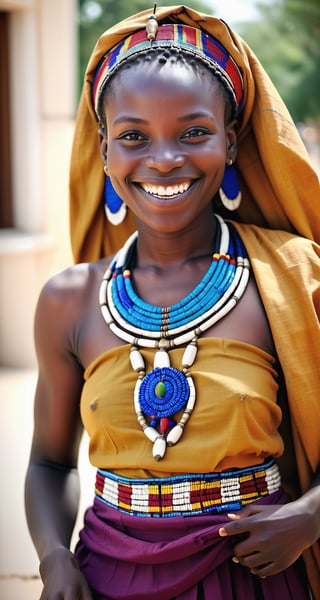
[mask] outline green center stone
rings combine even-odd
[[[155,387],[155,393],[156,397],[161,398],[162,398],[165,396],[166,392],[166,384],[161,381],[157,383]]]

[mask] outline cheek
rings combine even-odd
[[[195,152],[194,156],[194,160],[198,163],[199,168],[205,172],[207,176],[211,176],[215,178],[218,173],[224,173],[226,162],[226,147],[222,141],[218,142],[214,141],[209,147],[207,147],[205,151],[201,150]]]
[[[128,200],[127,195],[128,191],[127,188],[127,184],[134,169],[134,161],[125,153],[120,149],[111,144],[108,148],[108,174],[111,180],[113,186],[118,195],[127,203]]]
[[[130,169],[130,161],[124,159],[123,152],[116,150],[111,144],[108,149],[108,172],[111,179],[117,179],[121,180],[126,177]]]
[[[131,152],[126,148],[111,140],[108,143],[108,167],[110,172],[119,173],[127,173],[138,164],[140,158],[137,152]]]

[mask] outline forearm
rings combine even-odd
[[[40,561],[56,549],[60,547],[69,548],[78,508],[79,500],[79,480],[77,470],[51,464],[30,464],[27,474],[25,488],[25,500],[27,520],[31,536],[39,557]]]

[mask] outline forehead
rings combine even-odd
[[[111,132],[114,127],[122,127],[125,122],[144,123],[155,130],[163,131],[168,130],[175,131],[176,127],[184,123],[189,123],[199,119],[200,115],[224,127],[225,102],[217,82],[207,80],[200,84],[199,77],[192,69],[168,68],[155,72],[151,72],[140,67],[123,74],[105,100],[103,110],[106,123],[107,131]]]
[[[154,102],[154,95],[158,95],[159,99],[164,96],[174,99],[177,95],[184,95],[195,100],[200,98],[215,99],[220,96],[222,98],[220,91],[220,85],[216,77],[203,66],[190,64],[186,61],[172,60],[170,58],[165,61],[153,60],[148,61],[144,60],[137,63],[128,64],[127,68],[122,69],[113,77],[108,86],[105,97],[106,101],[105,106],[110,106],[113,102],[118,103],[120,96],[127,95],[131,97],[139,97],[143,96],[145,100],[149,97]]]

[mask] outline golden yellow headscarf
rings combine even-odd
[[[242,39],[228,28],[226,24],[218,19],[202,14],[183,6],[157,8],[157,16],[159,20],[169,16],[171,20],[202,29],[217,38],[226,48],[243,72],[245,93],[238,147],[237,167],[243,199],[236,218],[241,222],[294,232],[320,242],[320,226],[319,209],[320,205],[319,180],[311,165],[306,151],[293,122],[284,104],[258,60]],[[71,241],[75,262],[90,261],[112,254],[125,240],[135,227],[132,215],[128,214],[125,223],[120,227],[109,224],[105,217],[103,201],[104,174],[97,131],[98,127],[92,104],[91,87],[96,67],[101,57],[117,43],[135,31],[144,28],[152,10],[138,13],[106,31],[98,40],[88,64],[76,124],[71,164],[70,183],[71,203],[70,207]]]
[[[172,21],[203,29],[220,41],[242,70],[244,82],[244,106],[242,110],[238,142],[237,168],[243,199],[240,207],[232,216],[246,245],[259,289],[271,327],[277,351],[286,381],[301,491],[306,491],[320,460],[320,334],[319,322],[320,302],[320,248],[315,242],[320,243],[320,188],[318,179],[288,111],[260,63],[245,42],[222,21],[182,6],[157,8],[158,20],[168,17]],[[71,241],[75,262],[92,261],[112,254],[120,247],[135,228],[133,216],[129,213],[121,226],[110,225],[105,216],[103,198],[104,175],[97,130],[98,125],[92,104],[91,87],[96,68],[102,56],[121,40],[139,29],[143,29],[152,10],[142,12],[121,22],[107,31],[99,38],[88,64],[76,123],[70,173],[70,207]],[[320,547],[316,545],[306,552],[305,558],[314,596],[320,600]],[[302,240],[289,234],[296,234],[308,239]]]

